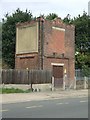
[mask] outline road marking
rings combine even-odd
[[[5,112],[10,110],[0,110],[0,112]]]
[[[89,102],[87,101],[80,101],[80,103]]]
[[[57,105],[62,105],[64,103],[57,103]]]
[[[67,101],[65,104],[69,104]]]
[[[39,108],[44,106],[40,105],[39,106],[35,106],[25,107],[28,108]]]
[[[47,101],[51,99],[45,99]]]
[[[65,103],[57,103],[57,105],[68,104],[70,103],[67,102]]]

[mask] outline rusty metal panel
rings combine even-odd
[[[56,78],[63,78],[63,67],[61,66],[53,66],[53,76]]]
[[[16,54],[21,53],[27,53],[34,52],[38,52],[38,23],[34,23],[33,25],[25,26],[18,27],[16,30],[16,37],[17,35],[16,40]]]
[[[54,86],[57,87],[61,86],[63,83],[63,66],[53,66],[53,70],[54,82]]]

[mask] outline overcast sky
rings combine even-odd
[[[27,9],[31,11],[34,17],[35,16],[39,16],[40,14],[44,14],[46,15],[50,13],[56,13],[59,17],[63,18],[66,17],[67,14],[69,14],[72,16],[70,17],[78,16],[78,14],[81,14],[82,16],[83,11],[86,11],[88,14],[88,4],[89,0],[0,0],[0,21],[8,11],[9,15],[10,14],[13,12],[18,8],[22,9],[21,10],[25,11],[25,9]]]

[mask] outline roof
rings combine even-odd
[[[41,17],[39,17],[35,20],[28,21],[26,22],[18,23],[17,22],[16,27],[26,26],[31,25],[39,21],[46,23],[51,23],[53,25],[61,25],[67,28],[75,29],[75,26],[72,24],[70,24],[68,25],[63,22],[64,21],[60,19],[62,18],[58,17],[53,20],[48,20]]]

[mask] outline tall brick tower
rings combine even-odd
[[[16,69],[27,69],[25,68],[31,69],[35,69],[52,70],[53,72],[53,76],[56,78],[63,78],[63,75],[66,74],[69,79],[70,80],[74,80],[75,72],[75,65],[74,67],[75,59],[75,55],[74,57],[75,51],[75,31],[75,27],[72,25],[68,25],[64,24],[62,20],[59,18],[57,18],[51,21],[43,19],[44,18],[39,17],[37,20],[29,22],[21,23],[17,24],[16,27],[16,48],[15,65]]]

